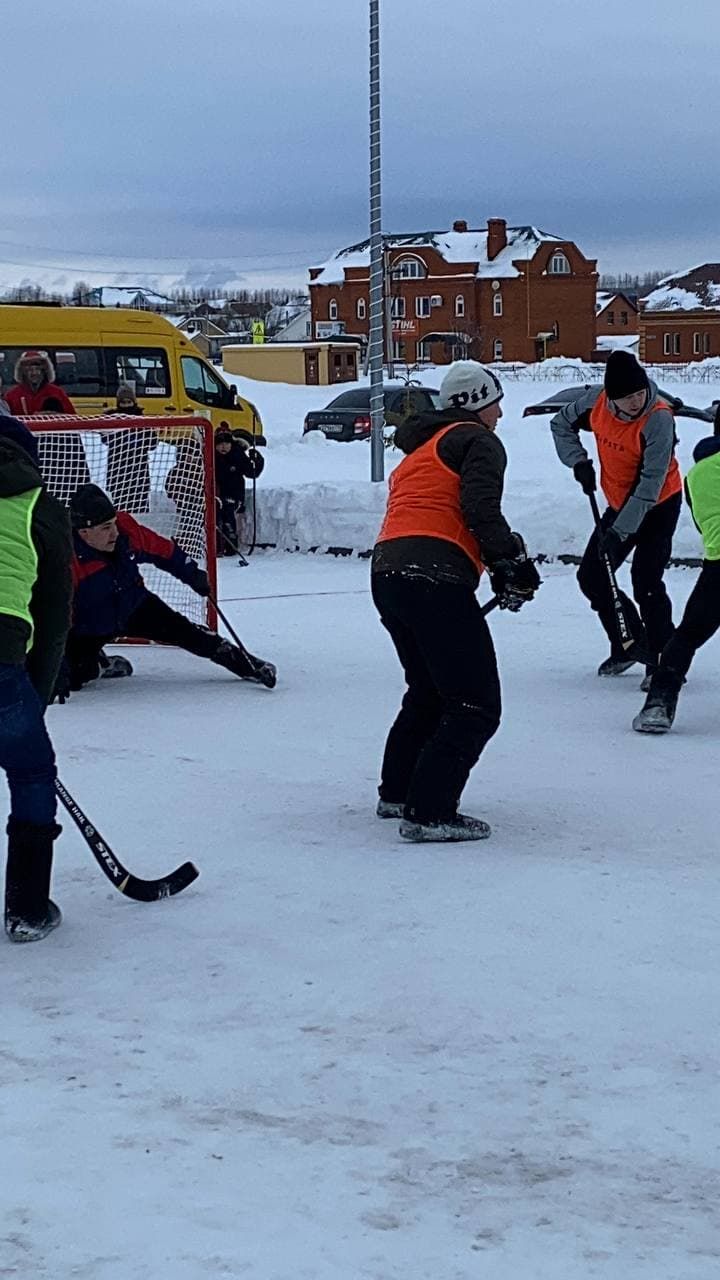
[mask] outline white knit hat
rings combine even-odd
[[[475,361],[458,361],[450,366],[440,385],[439,404],[440,408],[463,410],[473,413],[499,401],[504,393],[501,385],[494,372]]]

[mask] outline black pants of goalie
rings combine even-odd
[[[689,597],[680,623],[662,653],[658,669],[652,679],[646,705],[653,705],[653,700],[659,691],[669,687],[677,696],[698,649],[710,640],[720,628],[720,561],[704,561],[701,572]]]
[[[468,775],[501,721],[501,693],[492,636],[471,587],[394,573],[372,575],[372,594],[382,622],[391,637],[408,683],[400,711],[390,730],[384,753],[379,791],[381,799],[392,804],[403,804],[405,819],[423,824],[445,823],[454,819]]]
[[[242,678],[253,677],[257,669],[238,648],[208,629],[195,623],[173,610],[154,594],[148,592],[145,598],[129,617],[123,633],[129,638],[143,639],[179,647],[199,657],[206,658]],[[111,636],[90,636],[71,631],[66,645],[66,657],[70,671],[70,687],[74,690],[97,678],[100,672],[100,652],[103,646],[118,638]]]
[[[624,543],[625,559],[633,552],[631,571],[632,588],[637,607],[623,591],[619,593],[626,619],[633,637],[647,647],[648,655],[659,655],[673,633],[672,606],[662,578],[671,556],[672,540],[681,509],[681,494],[677,493],[648,511],[637,532]],[[612,654],[622,654],[606,567],[599,555],[597,530],[593,532],[583,556],[577,575],[581,590],[597,613],[610,642]],[[602,514],[601,525],[606,529],[619,513],[609,508]]]

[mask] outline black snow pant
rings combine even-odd
[[[130,616],[122,633],[129,638],[144,639],[179,647],[197,656],[209,659],[240,675],[253,673],[254,669],[238,649],[208,629],[193,622],[172,609],[152,593],[148,592],[143,600]],[[99,675],[101,666],[100,653],[104,645],[119,638],[115,636],[99,636],[79,634],[71,630],[66,647],[66,660],[69,666],[70,688],[76,690]]]
[[[472,588],[393,572],[372,575],[372,594],[382,622],[390,634],[404,671],[407,685],[400,712],[390,730],[384,753],[379,791],[382,800],[403,805],[406,819],[423,823],[449,821],[456,814],[464,786],[485,745],[496,732],[501,718],[501,695],[496,659],[491,635]]]
[[[706,643],[720,628],[720,561],[704,561],[701,572],[687,602],[681,621],[662,652],[658,675],[669,673],[673,676],[684,678],[698,649]],[[678,686],[683,682],[679,679]]]
[[[682,495],[678,492],[652,508],[644,518],[637,532],[625,542],[623,560],[634,550],[631,572],[632,589],[637,608],[624,592],[619,592],[631,634],[646,648],[650,658],[660,654],[673,633],[672,608],[663,578],[671,553],[673,535],[680,515]],[[598,534],[594,529],[584,553],[577,576],[581,590],[597,613],[610,642],[613,656],[622,656],[623,652],[620,642],[605,561],[598,555]],[[618,511],[608,508],[600,518],[604,530],[615,520]]]

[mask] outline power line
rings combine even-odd
[[[281,258],[294,257],[299,254],[304,254],[304,261],[314,263],[315,255],[301,248],[292,250],[273,250],[262,253],[247,254],[215,255],[200,255],[189,253],[182,255],[165,255],[159,256],[144,254],[119,254],[90,251],[78,248],[59,251],[97,259],[106,259],[110,261],[152,261],[173,262],[204,261],[222,263],[227,263],[248,261],[252,262],[269,258]],[[26,250],[32,253],[58,253],[58,246],[39,246],[11,240],[0,239],[0,244],[16,250]]]

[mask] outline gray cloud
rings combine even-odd
[[[37,0],[29,9],[3,13],[3,91],[15,110],[5,115],[0,200],[0,282],[14,260],[72,270],[90,262],[85,255],[108,255],[89,264],[101,274],[112,259],[132,258],[137,272],[154,270],[154,259],[230,263],[240,274],[302,279],[305,265],[367,233],[367,0],[150,0],[127,0],[111,9],[92,0],[65,0],[62,8]],[[601,7],[572,0],[514,0],[513,5],[484,5],[475,0],[382,0],[385,224],[388,230],[442,227],[460,215],[476,225],[497,214],[572,236],[605,267],[679,267],[698,257],[715,257],[715,213],[720,184],[715,158],[716,99],[709,58],[720,34],[720,10],[705,5],[702,24],[651,0],[606,0]]]

